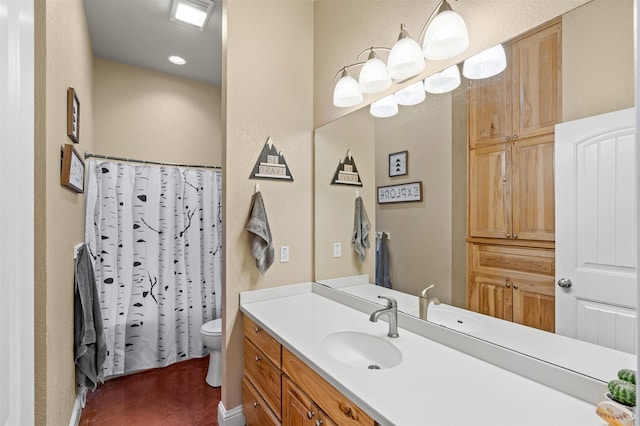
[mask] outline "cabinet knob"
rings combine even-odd
[[[509,238],[511,238],[511,234],[510,233],[506,233],[506,237]]]
[[[316,419],[315,424],[315,426],[320,426],[324,424],[324,421],[319,419]]]
[[[508,141],[511,140],[511,136],[506,136],[506,140]]]
[[[307,413],[307,415],[308,419],[312,419],[315,415],[315,412],[314,412],[310,410]]]
[[[513,234],[513,239],[517,239],[518,237],[518,235],[517,234]]]
[[[513,139],[516,140],[514,139],[518,139],[518,135],[513,135]]]
[[[514,284],[513,287],[514,290],[517,290],[518,288],[518,286]]]
[[[261,360],[261,357],[259,356],[255,356],[255,361],[257,362]]]
[[[256,333],[260,332],[260,327],[256,326],[254,330],[255,330]]]
[[[260,405],[257,401],[254,401],[253,403],[253,407],[256,408]]]
[[[507,289],[508,288],[511,288],[511,283],[507,281],[505,285]]]

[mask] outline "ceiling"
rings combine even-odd
[[[212,14],[203,32],[169,21],[172,0],[83,0],[94,56],[97,57],[170,74],[219,86],[221,85],[222,16],[222,0],[216,0]],[[172,64],[167,58],[171,55],[182,56],[188,63],[180,66]]]

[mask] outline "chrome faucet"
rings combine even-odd
[[[370,317],[370,321],[376,322],[381,315],[386,314],[388,315],[389,329],[388,336],[394,338],[399,337],[397,326],[397,302],[393,297],[378,296],[378,298],[387,300],[387,307],[373,312]]]
[[[437,297],[430,298],[428,292],[428,291],[435,286],[432,284],[426,288],[422,291],[419,297],[419,317],[426,320],[427,318],[429,306],[432,304],[437,305],[441,303]]]

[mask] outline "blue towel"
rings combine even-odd
[[[79,250],[75,265],[74,319],[74,358],[76,369],[76,383],[81,388],[95,389],[99,380],[102,380],[102,371],[106,359],[107,351],[96,283],[92,264],[88,248],[84,243]]]
[[[354,249],[359,256],[360,261],[364,263],[366,256],[366,250],[370,247],[369,236],[371,225],[366,212],[362,198],[358,196],[355,201],[354,227],[353,232],[352,242],[354,245]]]
[[[386,232],[382,232],[379,242],[379,246],[376,255],[376,272],[375,281],[376,285],[388,288],[392,288],[390,277],[390,257],[389,253],[388,240]]]

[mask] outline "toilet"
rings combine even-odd
[[[201,334],[203,343],[210,351],[210,359],[206,381],[210,386],[215,387],[221,386],[221,349],[222,335],[221,328],[223,319],[219,318],[204,323],[201,328]]]

